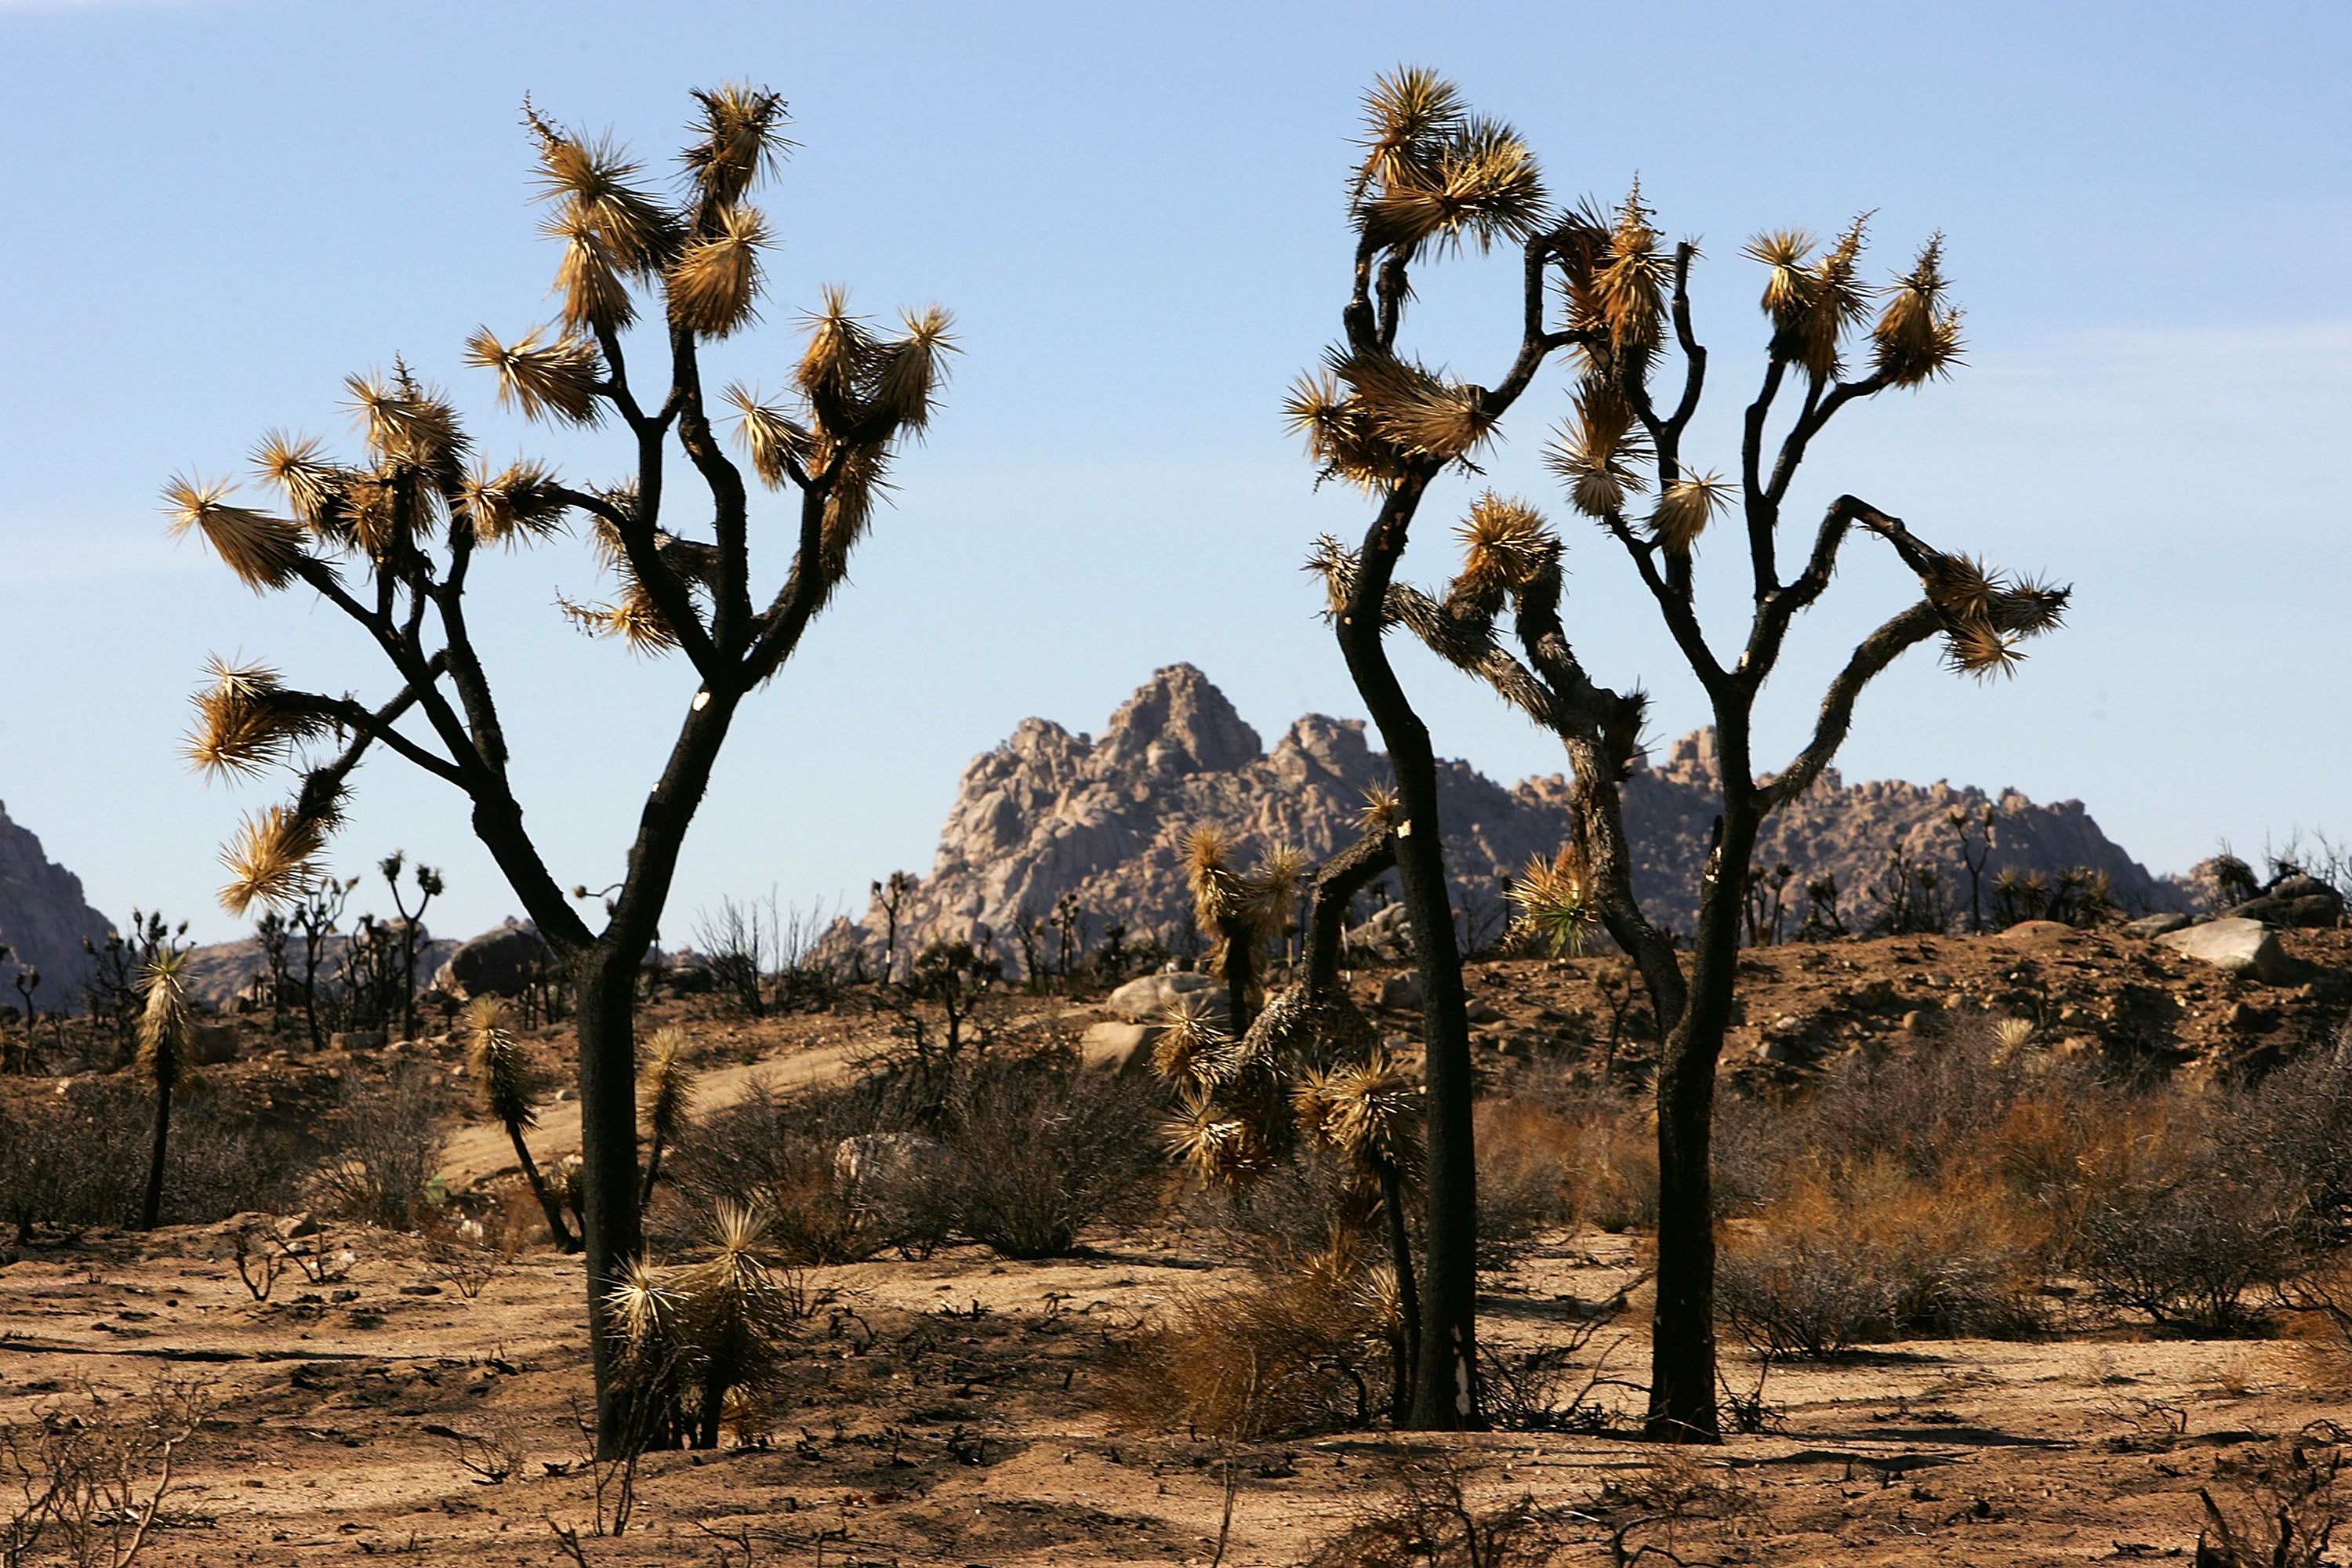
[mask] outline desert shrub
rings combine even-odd
[[[1163,1162],[1157,1134],[1166,1104],[1155,1087],[1136,1078],[1085,1068],[1066,1052],[1024,1058],[983,1060],[962,1072],[950,1096],[940,1135],[953,1164],[919,1178],[938,1195],[931,1204],[917,1205],[936,1213],[940,1199],[951,1206],[954,1228],[1011,1258],[1064,1255],[1089,1224],[1130,1221],[1148,1212],[1159,1195]]]
[[[2200,1568],[2319,1568],[2329,1561],[2333,1531],[2352,1520],[2352,1500],[2336,1486],[2347,1457],[2346,1431],[2332,1421],[2321,1421],[2241,1458],[2217,1460],[2214,1489],[2199,1489],[2205,1517],[2195,1556]]]
[[[2299,1208],[2299,1227],[2309,1246],[2343,1243],[2352,1214],[2352,1031],[2347,1031],[2329,1048],[2313,1051],[2277,1069],[2236,1097],[2216,1134],[2252,1178],[2275,1180],[2293,1192]]]
[[[2116,1185],[2088,1208],[2080,1223],[2076,1265],[2105,1302],[2142,1310],[2158,1323],[2200,1334],[2234,1334],[2259,1330],[2265,1317],[2261,1304],[2249,1304],[2248,1293],[2284,1283],[2299,1270],[2294,1194],[2245,1178],[2209,1154],[2191,1159],[2169,1177]]]
[[[755,1206],[768,1218],[770,1237],[785,1260],[795,1264],[859,1262],[910,1237],[895,1232],[860,1202],[837,1157],[844,1139],[884,1130],[894,1118],[882,1085],[864,1081],[783,1096],[757,1082],[740,1101],[713,1110],[688,1124],[664,1167],[673,1205],[657,1215],[669,1239],[683,1239],[709,1229],[721,1205]]]
[[[163,1519],[163,1505],[174,1488],[178,1453],[201,1428],[211,1407],[210,1393],[199,1380],[157,1379],[140,1397],[106,1396],[89,1389],[79,1401],[52,1403],[23,1421],[0,1424],[0,1563],[4,1564],[61,1563],[126,1568],[139,1558]]]
[[[1400,1451],[1390,1458],[1378,1490],[1357,1505],[1349,1527],[1322,1542],[1305,1562],[1305,1568],[1507,1568],[1555,1562],[1569,1532],[1559,1528],[1570,1520],[1587,1523],[1590,1518],[1564,1508],[1538,1509],[1530,1493],[1487,1506],[1475,1501],[1466,1485],[1473,1469],[1460,1456],[1414,1457]]]
[[[1508,1267],[1543,1231],[1573,1222],[1577,1214],[1571,1184],[1591,1129],[1572,1123],[1552,1108],[1530,1098],[1481,1100],[1474,1113],[1476,1154],[1478,1263],[1486,1269]]]
[[[1362,1205],[1360,1190],[1333,1152],[1318,1144],[1305,1144],[1288,1160],[1241,1184],[1213,1183],[1188,1190],[1179,1214],[1183,1223],[1205,1230],[1215,1238],[1213,1250],[1269,1279],[1283,1277],[1308,1266],[1310,1260],[1334,1245],[1335,1215],[1340,1228],[1349,1228]]]
[[[31,1100],[12,1112],[0,1108],[0,1223],[11,1224],[25,1237],[40,1224],[67,1228],[133,1225],[139,1217],[141,1186],[153,1126],[153,1094],[126,1079],[104,1078],[76,1082],[67,1092]],[[163,1219],[165,1224],[205,1224],[246,1210],[284,1208],[294,1201],[300,1161],[294,1133],[270,1126],[248,1097],[197,1079],[175,1095],[172,1143],[167,1150]]]
[[[379,1082],[347,1079],[343,1100],[329,1120],[330,1152],[309,1177],[313,1200],[327,1212],[359,1222],[404,1230],[410,1224],[436,1170],[448,1131],[449,1098],[435,1069],[422,1061],[401,1061]]]
[[[1864,1342],[1926,1334],[2009,1335],[2030,1331],[2040,1324],[2033,1294],[2043,1282],[2049,1239],[2047,1225],[1996,1179],[1968,1166],[1952,1167],[1924,1179],[1883,1158],[1856,1168],[1808,1170],[1759,1218],[1740,1224],[1727,1235],[1717,1259],[1717,1306],[1728,1325],[1757,1350],[1774,1356],[1827,1356]]]
[[[1255,1279],[1231,1292],[1180,1295],[1117,1353],[1105,1377],[1105,1405],[1115,1420],[1157,1430],[1181,1426],[1195,1433],[1244,1441],[1363,1426],[1377,1406],[1373,1391],[1391,1382],[1388,1337],[1394,1326],[1392,1303],[1375,1275],[1327,1258],[1322,1267],[1310,1267],[1280,1278]]]

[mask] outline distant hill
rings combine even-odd
[[[1295,721],[1270,752],[1204,674],[1187,663],[1162,668],[1113,715],[1099,740],[1035,717],[966,768],[932,868],[900,914],[901,942],[962,938],[982,924],[1002,937],[1027,916],[1049,916],[1065,894],[1076,894],[1091,943],[1111,921],[1181,950],[1190,921],[1179,847],[1190,827],[1213,822],[1254,850],[1290,843],[1318,858],[1351,837],[1366,788],[1388,779],[1385,756],[1370,749],[1361,722],[1310,714]],[[1969,888],[1946,817],[1952,809],[1997,811],[1996,846],[1985,874],[2082,866],[2106,873],[2117,901],[2132,912],[2188,907],[2181,886],[2155,878],[2103,834],[2079,801],[2038,805],[2020,794],[1890,781],[1845,785],[1833,771],[1769,822],[1758,849],[1757,868],[1792,867],[1789,900],[1801,918],[1805,879],[1834,875],[1850,923],[1871,913],[1867,889],[1884,878],[1893,847],[1936,870],[1965,912]],[[1507,883],[1533,855],[1552,855],[1569,830],[1570,786],[1562,775],[1531,778],[1507,789],[1458,761],[1441,763],[1440,807],[1456,910],[1470,925],[1491,930],[1504,917]],[[1658,765],[1642,764],[1626,787],[1626,821],[1635,862],[1635,892],[1655,918],[1686,930],[1695,923],[1694,889],[1720,796],[1710,731],[1677,740]],[[877,905],[846,936],[879,953],[885,920]]]
[[[11,949],[11,958],[0,963],[0,1005],[18,1005],[20,997],[13,986],[25,967],[37,969],[41,980],[33,1000],[43,1010],[78,1010],[90,961],[82,944],[85,938],[102,944],[111,928],[110,921],[87,903],[79,877],[47,858],[38,837],[9,818],[0,804],[0,944]]]

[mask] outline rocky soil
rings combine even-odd
[[[530,1247],[486,1283],[466,1278],[422,1237],[329,1226],[323,1245],[341,1278],[282,1277],[262,1302],[239,1280],[226,1225],[25,1247],[0,1271],[0,1420],[142,1390],[160,1375],[201,1380],[216,1407],[184,1458],[147,1563],[296,1563],[385,1553],[426,1563],[570,1562],[554,1531],[575,1530],[587,1563],[1295,1563],[1395,1491],[1392,1442],[1379,1432],[1236,1448],[1108,1420],[1097,1400],[1107,1365],[1157,1306],[1241,1279],[1207,1234],[1168,1227],[1086,1237],[1082,1257],[1019,1264],[972,1248],[807,1272],[786,1404],[772,1430],[715,1453],[650,1455],[639,1468],[628,1532],[597,1536],[598,1489],[572,1415],[588,1384],[577,1261]],[[2196,1343],[2088,1311],[2048,1342],[1920,1341],[1766,1378],[1767,1428],[1683,1458],[1605,1433],[1494,1433],[1415,1449],[1460,1459],[1475,1502],[1534,1499],[1571,1562],[1606,1563],[1619,1526],[1696,1563],[2038,1563],[2184,1555],[2197,1537],[2200,1485],[2224,1496],[2264,1441],[2320,1418],[2352,1421],[2344,1362],[2296,1341]],[[1843,942],[1751,951],[1742,975],[1745,1014],[1726,1073],[1790,1085],[1840,1051],[1902,1048],[1979,1017],[2032,1018],[2035,1048],[2201,1076],[2326,1042],[2352,1008],[2352,931],[2281,931],[2290,983],[2232,975],[2153,941],[2033,925],[1994,937]],[[1487,1075],[1594,1070],[1618,1006],[1604,959],[1479,964],[1472,988]],[[695,1039],[708,1107],[764,1078],[781,1086],[840,1078],[887,1040],[888,1019],[851,991],[829,1011],[750,1021],[698,997],[661,1005]],[[1484,1331],[1507,1352],[1559,1343],[1640,1272],[1638,1237],[1562,1232],[1485,1285]],[[420,1057],[454,1079],[461,1054],[445,1038],[310,1057],[252,1036],[240,1060],[205,1071],[273,1085],[290,1115],[316,1115],[339,1081]],[[1102,1041],[1123,1023],[1098,997],[1008,994],[990,1018],[1008,1037]],[[503,1133],[478,1122],[460,1129],[442,1168],[451,1188],[514,1186]],[[1646,1302],[1641,1292],[1579,1358],[1594,1372],[1642,1376]],[[544,1104],[532,1142],[543,1159],[577,1146],[576,1109],[566,1096]],[[1649,1047],[1638,1006],[1615,1017],[1619,1070],[1638,1074]],[[1366,969],[1353,978],[1366,1002],[1402,1001],[1400,971]],[[1415,1016],[1400,1005],[1376,1014],[1393,1040],[1410,1045]],[[561,1027],[536,1031],[532,1047],[556,1067],[567,1044]],[[1761,1371],[1735,1354],[1729,1374],[1745,1390]],[[604,1477],[606,1528],[620,1494]]]

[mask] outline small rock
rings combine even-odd
[[[289,1240],[318,1235],[320,1228],[308,1211],[279,1216],[270,1228],[278,1237]]]
[[[1484,1001],[1473,1000],[1466,1005],[1465,1016],[1471,1023],[1488,1024],[1499,1021],[1505,1016],[1500,1011]]]
[[[194,1031],[194,1058],[197,1064],[203,1066],[216,1066],[235,1060],[237,1053],[237,1033],[234,1025],[198,1025]]]
[[[1378,1005],[1384,1009],[1412,1011],[1423,1008],[1424,998],[1422,979],[1417,971],[1410,971],[1389,977],[1381,985]]]
[[[1081,1058],[1087,1065],[1123,1074],[1147,1069],[1152,1059],[1152,1047],[1163,1030],[1142,1023],[1100,1022],[1087,1027],[1080,1042]]]
[[[552,1099],[558,1103],[568,1103],[575,1098],[575,1091],[568,1087],[557,1089]]]
[[[1182,1001],[1195,1001],[1222,1020],[1225,1013],[1223,992],[1212,976],[1199,973],[1173,972],[1147,975],[1121,985],[1111,993],[1106,1003],[1107,1008],[1132,1023],[1161,1023],[1171,1007]]]
[[[360,1051],[380,1049],[386,1044],[387,1037],[383,1031],[339,1031],[331,1036],[331,1046],[337,1050]]]
[[[2160,944],[2232,973],[2275,984],[2291,984],[2302,977],[2306,966],[2284,952],[2272,931],[2259,921],[2225,917],[2168,933],[2157,939]]]

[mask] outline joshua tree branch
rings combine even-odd
[[[1840,383],[1823,397],[1819,382],[1810,387],[1806,409],[1784,438],[1766,495],[1775,510],[1785,499],[1787,491],[1806,454],[1809,443],[1841,408],[1854,400],[1874,395],[1887,384],[1883,373],[1874,373],[1857,381]]]
[[[357,732],[350,761],[354,765],[368,742],[379,742],[427,773],[460,787],[466,787],[465,775],[457,764],[422,747],[394,727],[399,718],[419,700],[420,689],[413,682],[382,708],[372,710],[351,698],[332,698],[312,693],[285,693],[273,704],[288,711],[314,714]],[[436,655],[427,667],[429,676],[436,679],[445,668],[444,657]]]
[[[433,592],[442,623],[447,665],[469,725],[476,750],[485,766],[504,781],[509,752],[488,679],[471,641],[464,607],[464,592],[475,545],[471,531],[452,526],[450,569],[445,580]]]
[[[1859,645],[1825,692],[1811,740],[1786,770],[1759,787],[1759,802],[1767,814],[1796,797],[1818,779],[1849,732],[1855,703],[1865,686],[1906,651],[1943,630],[1943,618],[1932,604],[1923,599],[1883,624]]]
[[[605,394],[633,432],[641,437],[646,433],[648,423],[628,384],[625,364],[618,335],[608,327],[598,326],[594,331],[608,372],[604,386]]]
[[[1655,547],[1638,539],[1621,515],[1613,511],[1602,521],[1604,526],[1626,550],[1643,581],[1659,605],[1669,629],[1690,667],[1711,695],[1720,691],[1728,679],[1709,647],[1690,599],[1659,574],[1654,558]]]
[[[1760,472],[1763,433],[1770,409],[1783,382],[1788,361],[1776,352],[1769,358],[1761,389],[1746,412],[1743,427],[1741,484],[1754,577],[1754,596],[1759,602],[1771,595],[1778,585],[1776,543],[1779,506],[1764,491]]]
[[[1687,293],[1687,277],[1697,249],[1692,242],[1685,241],[1677,246],[1670,316],[1685,361],[1685,384],[1680,402],[1665,423],[1665,429],[1678,446],[1679,437],[1699,405],[1706,374],[1706,350],[1696,341]]]
[[[770,678],[796,647],[799,639],[829,593],[822,555],[825,506],[839,462],[838,455],[824,475],[803,491],[800,543],[785,584],[760,621],[761,630],[742,667],[744,682],[752,686]]]
[[[1352,899],[1374,879],[1395,866],[1395,846],[1391,833],[1383,829],[1364,834],[1352,845],[1326,860],[1315,872],[1309,900],[1307,985],[1310,996],[1327,994],[1337,987],[1344,924]]]
[[[679,327],[673,331],[677,387],[681,399],[677,426],[682,445],[713,495],[715,532],[719,551],[719,577],[713,586],[715,642],[722,654],[735,658],[748,641],[751,610],[749,585],[746,488],[740,470],[723,453],[714,437],[703,405],[697,342],[692,331]]]

